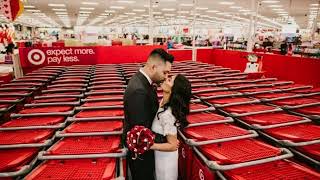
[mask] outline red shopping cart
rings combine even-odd
[[[320,178],[320,174],[314,171],[307,167],[300,165],[288,160],[281,160],[279,161],[275,161],[267,163],[251,166],[236,169],[224,172],[225,177],[232,180],[237,180],[244,179],[249,180],[262,179],[266,180],[283,179],[318,179]]]
[[[69,178],[80,179],[94,180],[98,179],[111,180],[117,177],[125,177],[122,175],[118,176],[116,172],[120,168],[123,174],[123,168],[119,165],[117,166],[116,158],[101,158],[95,159],[90,158],[86,159],[77,159],[55,160],[50,160],[46,161],[40,165],[35,169],[27,176],[24,178],[27,180],[35,179],[39,180],[58,179],[71,179]],[[121,162],[122,165],[122,161]]]
[[[35,164],[37,158],[38,148],[34,148],[30,147],[32,148],[22,148],[4,149],[0,149],[0,179],[6,179],[4,178],[12,179],[13,177],[17,177],[25,174],[30,171]]]

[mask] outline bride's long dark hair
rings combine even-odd
[[[178,74],[175,79],[174,82],[172,89],[171,95],[169,101],[169,102],[164,105],[164,110],[160,112],[156,115],[159,120],[159,115],[168,109],[168,107],[171,107],[173,116],[176,118],[175,126],[182,128],[186,127],[188,125],[187,116],[189,114],[190,110],[190,102],[192,94],[192,91],[191,84],[188,79],[184,76],[180,74]]]

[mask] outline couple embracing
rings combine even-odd
[[[125,92],[124,99],[124,109],[125,113],[124,130],[123,138],[125,138],[128,131],[138,125],[150,129],[155,135],[155,142],[149,150],[135,158],[134,153],[129,151],[127,157],[127,161],[131,174],[133,180],[178,180],[178,152],[179,142],[177,138],[177,130],[184,128],[187,124],[186,116],[189,114],[189,105],[191,98],[191,85],[187,78],[180,74],[171,76],[170,73],[174,57],[162,49],[155,49],[150,54],[144,67],[139,70],[130,80]],[[163,93],[163,97],[159,104],[156,87],[161,86]]]

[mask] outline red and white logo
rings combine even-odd
[[[185,149],[183,147],[181,150],[182,157],[185,159],[186,158]]]
[[[43,51],[38,49],[34,49],[30,51],[29,52],[27,56],[29,62],[34,65],[39,65],[43,64],[46,58],[46,57]]]
[[[203,170],[201,169],[199,169],[199,176],[200,180],[204,180],[205,179]]]

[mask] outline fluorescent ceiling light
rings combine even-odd
[[[143,9],[134,9],[131,11],[136,12],[145,12],[147,10]]]
[[[250,10],[242,9],[238,11],[242,12],[250,12]]]
[[[55,14],[69,14],[66,12],[55,12]]]
[[[270,4],[274,3],[278,3],[280,1],[276,0],[265,0],[261,2],[264,3],[270,3]]]
[[[153,12],[153,14],[157,15],[162,14],[162,12]]]
[[[68,11],[66,9],[56,8],[51,9],[54,11]]]
[[[24,8],[35,8],[35,6],[29,5],[25,5]]]
[[[126,15],[120,15],[117,17],[129,17]]]
[[[179,18],[185,18],[187,16],[176,16]]]
[[[196,10],[207,10],[209,8],[205,7],[196,7]]]
[[[238,6],[232,6],[229,8],[234,9],[242,9],[242,7]]]
[[[160,10],[164,11],[175,11],[177,9],[171,8],[164,8]]]
[[[119,0],[116,2],[121,3],[125,3],[132,4],[136,2],[137,1],[127,0]]]
[[[280,11],[275,13],[279,14],[283,14],[288,13],[284,11]]]
[[[96,8],[90,7],[80,7],[81,10],[94,10]]]
[[[79,11],[80,14],[89,14],[93,12],[90,11]]]
[[[121,6],[110,6],[110,9],[125,9],[125,7]]]
[[[165,14],[165,16],[175,16],[175,14]]]
[[[220,11],[214,10],[209,10],[205,12],[209,13],[218,13]]]
[[[310,6],[319,6],[319,4],[310,4]]]
[[[223,2],[219,2],[219,4],[224,5],[233,5],[234,3],[235,2],[225,1],[221,1]]]
[[[177,11],[177,13],[182,14],[189,14],[189,11]]]
[[[282,7],[282,5],[269,5],[269,7],[273,7],[277,8],[278,7]]]
[[[98,3],[96,2],[82,2],[83,5],[98,5]]]
[[[25,11],[30,12],[42,12],[40,10],[32,9],[28,9]]]
[[[278,8],[274,9],[271,10],[278,11],[284,11],[284,9]]]
[[[178,5],[186,7],[192,7],[194,5],[192,4],[183,3]]]
[[[159,6],[155,4],[151,6],[153,7],[154,8],[158,7]],[[149,8],[149,5],[144,5],[144,7]]]
[[[317,7],[311,7],[308,9],[313,10],[317,10],[319,8]]]
[[[115,10],[105,10],[106,13],[115,13]]]
[[[65,7],[67,5],[63,4],[48,4],[48,6],[53,7]]]
[[[124,14],[129,15],[135,15],[137,13],[129,12],[128,13],[124,13]]]

